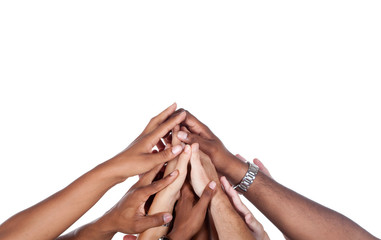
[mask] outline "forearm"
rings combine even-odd
[[[306,198],[291,190],[285,187],[268,177],[263,173],[259,172],[254,182],[245,195],[253,204],[287,236],[294,240],[303,239],[303,240],[326,239],[375,239],[372,235],[355,223],[346,217],[334,211]]]
[[[210,206],[210,212],[216,229],[218,234],[218,238],[222,240],[237,239],[237,240],[244,239],[254,239],[250,231],[247,227],[245,223],[242,219],[234,209],[226,195],[225,195],[220,188],[212,200]]]
[[[176,200],[175,196],[178,191],[170,188],[167,188],[156,194],[156,195],[150,207],[148,214],[153,214],[161,212],[172,212]],[[168,227],[160,226],[161,227],[152,228],[145,231],[139,235],[139,240],[144,240],[157,239],[162,236],[168,233]],[[169,162],[165,170],[164,175],[165,176],[171,172],[176,169],[177,159]]]
[[[8,239],[16,240],[18,239],[22,240],[27,239],[45,240],[55,239],[79,218],[101,198],[107,190],[122,180],[122,179],[114,177],[110,168],[102,164],[82,176],[65,188],[41,202],[15,215],[9,219],[0,226],[0,238],[5,240]]]
[[[57,240],[85,240],[89,239],[94,240],[111,240],[116,233],[116,231],[110,226],[110,222],[106,219],[102,217],[75,230],[69,233],[59,237]]]
[[[152,203],[150,208],[148,214],[149,215],[161,212],[167,212],[172,213],[175,202],[176,202],[175,193],[166,189],[164,189],[164,190],[156,194],[156,195],[153,202]],[[157,239],[162,236],[167,234],[168,232],[168,227],[164,226],[159,226],[161,227],[157,227],[148,229],[139,235],[139,240],[146,240]]]

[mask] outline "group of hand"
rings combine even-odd
[[[143,132],[132,144],[119,154],[104,164],[116,165],[115,170],[120,172],[119,176],[123,180],[127,178],[123,173],[128,172],[128,176],[140,174],[139,180],[114,207],[103,216],[101,221],[108,225],[106,233],[112,236],[117,232],[134,234],[141,233],[150,228],[157,227],[171,222],[173,205],[177,201],[174,211],[176,216],[174,220],[170,232],[166,235],[171,239],[190,239],[196,235],[201,234],[209,204],[216,191],[227,195],[232,205],[246,223],[256,239],[269,239],[262,226],[254,217],[248,209],[241,201],[237,193],[218,169],[229,167],[226,156],[228,152],[224,147],[221,141],[203,124],[187,111],[181,109],[176,111],[175,103],[157,116],[153,118]],[[150,209],[154,193],[158,199],[160,194],[165,196],[165,201],[172,201],[171,208],[165,209],[169,212],[158,212],[151,213]],[[268,174],[267,170],[259,160],[255,159],[255,163]],[[124,240],[137,238],[133,235],[126,235]],[[138,239],[151,239],[143,234]],[[241,160],[246,161],[241,156],[237,155]],[[152,237],[154,233],[146,235]],[[105,239],[104,235],[98,239]]]
[[[171,240],[238,239],[250,239],[265,240],[270,239],[262,226],[243,203],[231,184],[238,184],[250,170],[242,157],[229,152],[209,128],[188,112],[181,109],[176,111],[177,105],[173,104],[151,120],[140,136],[119,154],[97,166],[77,179],[73,183],[37,204],[14,215],[0,225],[0,240],[78,240],[82,239],[111,240],[117,232],[128,234],[123,240],[132,240],[138,238],[134,234],[139,234],[139,240],[156,240],[165,235]],[[253,160],[260,170],[244,196],[272,222],[287,238],[316,240],[321,239],[333,240],[340,239],[377,239],[350,219],[299,194],[274,181],[268,171],[258,159]],[[139,174],[139,179],[116,205],[99,218],[69,233],[61,234],[92,207],[109,189],[131,177]]]

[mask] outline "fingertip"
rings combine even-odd
[[[197,152],[199,149],[199,144],[197,143],[193,143],[192,146],[192,152]]]
[[[215,181],[211,181],[208,186],[209,186],[210,189],[215,190],[216,186],[217,185]]]
[[[179,139],[184,141],[187,140],[188,134],[184,131],[179,131],[177,134],[177,136]]]
[[[186,144],[188,145],[185,145],[184,151],[185,153],[189,153],[191,148],[190,145]]]
[[[179,170],[177,169],[175,170],[168,175],[171,177],[175,177],[179,174]]]
[[[176,155],[180,153],[183,149],[181,145],[177,145],[172,148],[172,153]]]
[[[164,223],[168,223],[172,220],[173,216],[171,214],[167,213],[166,212],[163,216],[163,219]]]

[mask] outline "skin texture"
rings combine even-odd
[[[165,176],[173,169],[177,169],[179,172],[179,177],[170,185],[166,188],[159,192],[155,197],[152,204],[149,209],[148,215],[159,213],[157,212],[172,212],[174,206],[176,202],[180,195],[180,190],[183,185],[187,175],[187,168],[191,155],[191,149],[189,145],[186,145],[183,152],[180,156],[169,162],[166,168],[164,175]],[[162,226],[157,227],[148,229],[146,231],[139,235],[138,240],[144,240],[157,239],[162,236],[167,234],[168,230],[168,227]],[[172,145],[179,144],[180,143],[175,134],[172,140]],[[173,129],[173,133],[177,133],[179,130],[179,126],[177,126]]]
[[[191,239],[194,235],[198,233],[203,225],[205,218],[208,206],[214,196],[214,193],[216,189],[216,183],[213,181],[205,183],[207,184],[201,195],[200,199],[196,202],[196,197],[190,185],[186,182],[183,186],[181,190],[181,195],[175,209],[176,213],[176,217],[174,223],[173,229],[167,236],[172,240],[187,240]]]
[[[118,232],[127,233],[139,233],[149,228],[159,226],[171,221],[172,219],[172,215],[167,213],[159,213],[152,215],[146,215],[144,208],[145,203],[150,196],[160,191],[175,181],[179,174],[178,170],[176,170],[164,178],[156,182],[152,182],[156,175],[161,169],[162,165],[159,165],[142,176],[138,182],[132,186],[122,199],[112,208],[100,218],[64,236],[58,238],[58,240],[79,240],[83,239],[102,240],[111,240],[114,235]]]
[[[348,218],[305,197],[283,186],[272,179],[260,170],[252,185],[244,196],[252,203],[279,229],[290,238],[296,240],[300,239],[307,240],[324,239],[328,240],[345,239],[376,239],[375,237]],[[247,170],[247,165],[227,150],[219,139],[213,134],[209,128],[188,112],[183,124],[191,133],[178,133],[179,138],[184,142],[188,144],[199,143],[202,150],[210,156],[218,172],[226,177],[234,185],[240,182]]]
[[[173,159],[182,152],[182,145],[174,146],[166,150],[159,153],[151,153],[152,149],[168,132],[185,119],[186,115],[185,113],[176,114],[176,116],[170,117],[176,109],[176,104],[173,104],[151,120],[139,137],[123,151],[114,157],[91,170],[80,177],[68,186],[50,197],[31,207],[15,215],[0,225],[0,239],[5,240],[11,239],[14,240],[22,239],[35,240],[48,240],[56,238],[76,221],[98,201],[110,188],[132,176],[144,173],[158,165]]]
[[[243,220],[234,209],[226,195],[220,187],[218,187],[215,195],[211,202],[210,211],[215,226],[218,234],[218,239],[255,239]],[[199,144],[195,143],[192,146],[191,169],[191,183],[196,194],[199,195],[201,191],[209,181],[208,176],[217,177],[218,179],[217,173],[211,161],[204,157],[204,162],[201,162],[199,148]],[[217,186],[221,186],[219,182]]]
[[[269,238],[262,225],[254,216],[250,211],[242,202],[239,196],[238,195],[237,191],[235,191],[225,177],[223,176],[220,180],[224,188],[225,192],[228,196],[230,201],[234,207],[235,209],[240,215],[247,225],[251,231],[254,237],[254,239],[259,240],[269,240]]]

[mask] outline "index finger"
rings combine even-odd
[[[184,125],[186,125],[190,131],[199,135],[203,137],[209,138],[213,137],[213,133],[211,131],[205,124],[200,121],[193,115],[188,111],[183,109],[179,109],[178,111],[184,110],[186,113],[186,117],[184,123]]]
[[[148,135],[147,138],[150,144],[149,149],[152,149],[158,141],[170,131],[177,125],[184,121],[186,114],[187,113],[183,112],[171,118],[161,124]]]
[[[174,113],[177,107],[177,105],[178,104],[174,103],[173,104],[164,110],[159,114],[151,119],[150,121],[144,130],[143,133],[148,133],[155,129],[156,128],[167,119]]]

